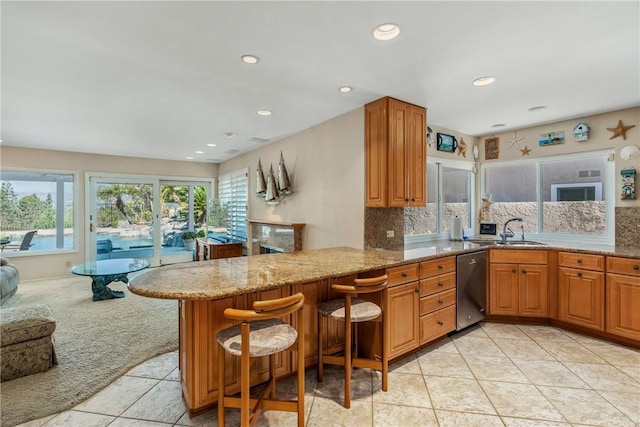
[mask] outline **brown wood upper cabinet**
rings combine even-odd
[[[426,109],[390,97],[386,97],[365,105],[366,207],[389,207],[426,206]]]

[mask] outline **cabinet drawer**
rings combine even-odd
[[[452,273],[444,274],[434,277],[420,280],[420,295],[421,297],[443,291],[448,289],[455,288],[456,284],[456,273],[454,272]]]
[[[604,271],[604,256],[567,252],[559,252],[559,265],[565,267],[577,268],[598,271]]]
[[[453,305],[424,316],[420,316],[420,345],[424,344],[448,333],[456,329],[456,306]]]
[[[607,271],[610,273],[615,273],[619,274],[636,276],[640,276],[640,259],[625,258],[615,257],[607,257]]]
[[[447,257],[445,258],[436,259],[432,260],[424,261],[420,263],[420,277],[423,278],[430,277],[444,273],[453,272],[456,270],[456,261],[455,257]]]
[[[450,290],[431,295],[420,299],[420,315],[422,316],[449,306],[455,304],[456,300],[456,289],[450,289]]]
[[[415,263],[386,269],[386,273],[388,277],[388,285],[391,286],[418,280],[419,263]]]
[[[505,263],[515,263],[538,264],[547,264],[547,250],[520,250],[498,249],[490,249],[489,254],[489,258],[490,262]]]

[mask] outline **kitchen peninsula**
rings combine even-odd
[[[317,323],[316,304],[330,298],[330,285],[338,281],[386,273],[389,277],[389,290],[392,358],[399,357],[455,330],[455,304],[431,313],[421,313],[421,301],[431,297],[422,294],[425,283],[432,281],[431,271],[446,270],[456,255],[476,251],[482,247],[476,243],[440,240],[412,249],[401,251],[370,249],[364,250],[342,247],[195,262],[150,269],[132,279],[129,284],[130,292],[147,297],[179,300],[180,374],[184,399],[192,416],[215,405],[217,394],[217,370],[215,332],[232,324],[222,315],[226,307],[249,308],[254,300],[277,298],[301,291],[305,294],[306,367],[317,363]],[[558,261],[561,251],[590,254],[606,259],[628,261],[630,278],[622,288],[635,300],[640,300],[640,276],[634,276],[634,266],[640,265],[640,249],[605,248],[601,250],[549,246],[492,248],[488,251],[542,251],[548,254],[548,313],[537,322],[551,322],[558,317]],[[277,374],[284,376],[296,371],[295,360],[285,353],[277,362]],[[233,366],[226,381],[228,392],[238,388],[239,368],[236,361],[229,359],[227,366]],[[363,346],[365,351],[375,352],[377,331],[365,331],[361,336],[369,334],[369,346]],[[257,360],[253,383],[260,383],[266,375],[261,361]],[[628,344],[640,346],[640,339],[623,335],[621,339]],[[637,318],[633,317],[631,321],[635,335]],[[327,343],[335,350],[339,345],[337,341]]]

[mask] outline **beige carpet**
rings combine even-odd
[[[44,417],[70,408],[85,400],[143,361],[178,348],[178,313],[176,301],[145,298],[127,291],[125,283],[117,282],[110,285],[113,290],[125,290],[125,298],[93,302],[90,277],[69,276],[61,278],[20,283],[16,293],[2,308],[34,303],[47,303],[55,314],[57,324],[54,336],[58,365],[48,371],[0,383],[1,416],[0,425],[7,427]]]

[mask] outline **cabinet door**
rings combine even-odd
[[[519,265],[519,315],[523,316],[548,317],[548,284],[547,275],[548,271],[546,266],[534,265]]]
[[[427,159],[426,140],[426,109],[413,105],[409,105],[409,136],[407,144],[408,146],[406,155],[408,178],[409,206],[420,207],[426,206],[426,163]]]
[[[582,270],[566,268],[559,268],[559,320],[590,328],[600,330],[604,330],[604,304],[605,300],[604,273]]]
[[[409,148],[409,104],[389,98],[389,129],[388,133],[389,149],[388,153],[389,159],[389,207],[403,207],[409,205],[407,157]]]
[[[637,303],[640,302],[640,278],[638,277],[614,274],[607,274],[606,295],[607,315],[606,330],[610,333],[630,338],[640,340],[640,308]]]
[[[492,263],[490,267],[489,294],[489,314],[496,315],[518,315],[518,278],[519,276],[517,264],[498,264]]]
[[[388,203],[388,177],[387,172],[388,156],[388,144],[387,140],[388,128],[387,100],[383,98],[365,106],[365,166],[366,198],[365,205],[368,207],[386,207]]]
[[[419,344],[419,286],[418,282],[413,282],[388,289],[388,303],[387,308],[389,312],[390,332],[390,358],[417,348]]]

